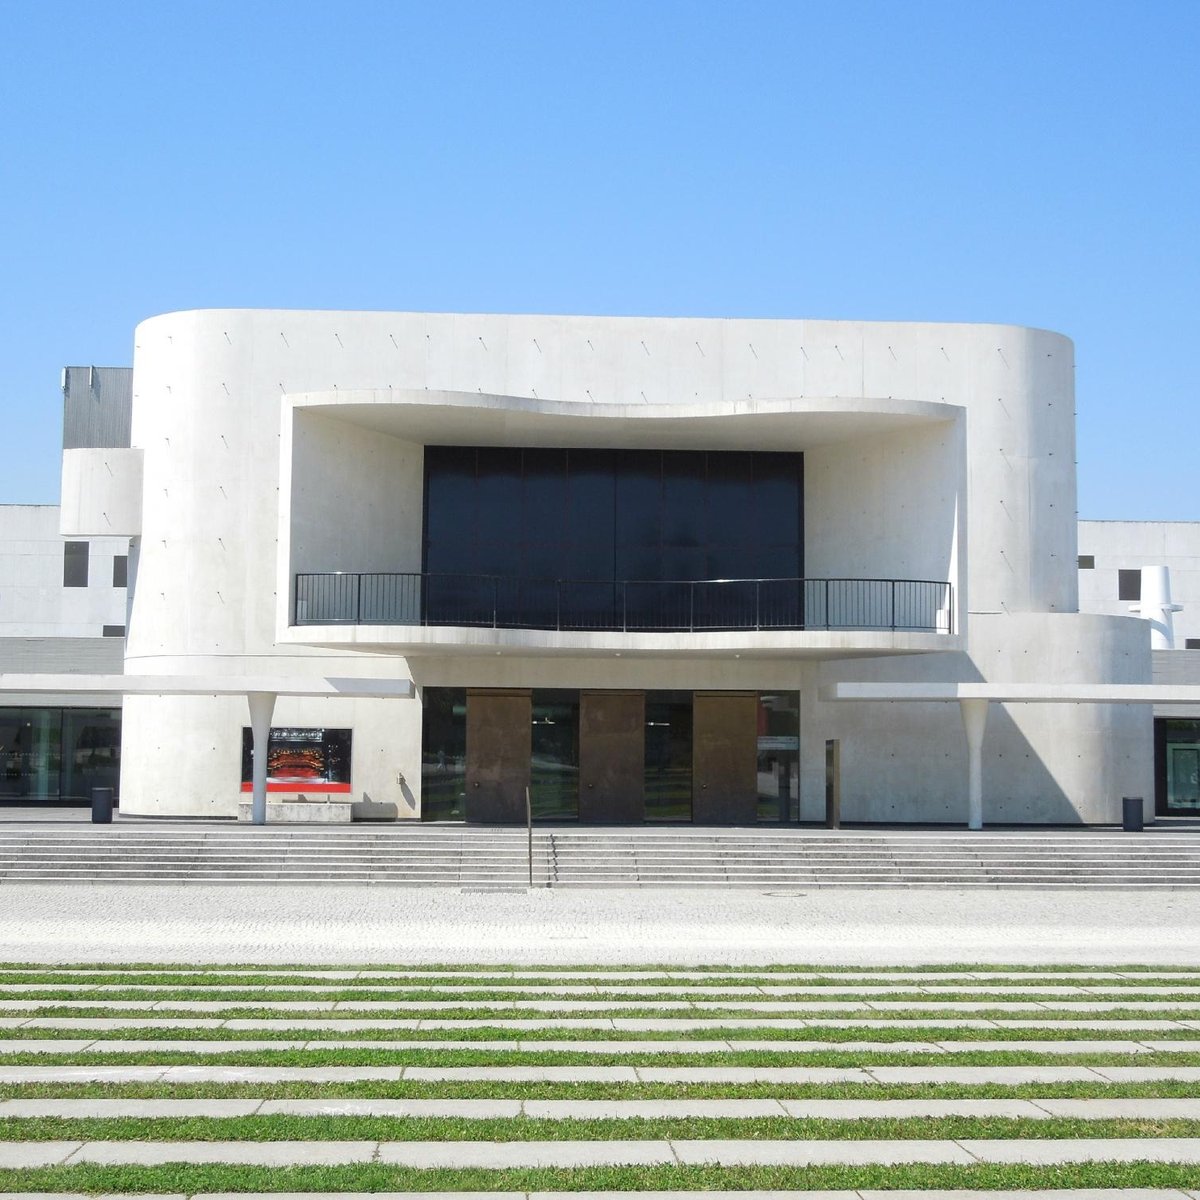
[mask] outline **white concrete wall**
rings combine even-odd
[[[1146,705],[991,705],[984,743],[984,823],[1119,823],[1122,795],[1153,796],[1151,711]],[[848,820],[963,822],[966,808],[966,744],[957,704],[822,702],[816,694],[807,697],[807,721],[802,724],[802,786],[806,797],[820,796],[824,767],[816,752],[827,737],[842,739],[843,817]],[[970,653],[829,663],[819,670],[820,683],[836,680],[1141,683],[1150,681],[1149,637],[1144,624],[1133,619],[1064,614],[1025,614],[973,616]]]
[[[1145,566],[1165,566],[1169,567],[1173,602],[1184,605],[1182,611],[1174,614],[1173,623],[1177,649],[1183,650],[1186,638],[1200,638],[1200,522],[1079,521],[1079,554],[1094,556],[1095,568],[1079,570],[1080,611],[1128,615],[1130,602],[1119,600],[1118,573],[1120,569],[1139,569]]]
[[[49,637],[101,637],[104,625],[125,625],[126,588],[112,586],[114,556],[127,554],[127,538],[78,538],[89,542],[88,587],[64,588],[64,537],[59,533],[60,511],[57,506],[29,505],[0,505],[0,637],[42,638]]]
[[[295,578],[299,572],[420,572],[422,564],[423,500],[423,446],[326,415],[289,405],[284,408],[280,492],[280,540],[276,588],[280,599],[279,628],[287,628],[293,613]]]
[[[865,438],[815,448],[805,453],[805,575],[817,578],[881,578],[949,581],[955,588],[956,603],[961,600],[965,579],[965,554],[960,555],[960,513],[965,516],[966,490],[963,422],[944,422],[880,437]],[[962,629],[961,611],[953,628]]]
[[[1076,605],[1072,348],[1060,335],[1008,326],[869,324],[849,322],[664,320],[216,310],[172,314],[146,321],[136,331],[132,444],[144,452],[143,524],[126,668],[141,673],[337,672],[480,684],[552,677],[565,686],[676,686],[709,687],[814,685],[817,667],[792,660],[740,664],[727,657],[673,664],[644,685],[646,662],[545,659],[422,659],[277,643],[277,620],[293,568],[369,568],[419,562],[419,525],[411,501],[416,455],[404,445],[309,423],[293,446],[283,418],[285,396],[370,389],[423,390],[552,400],[578,406],[728,405],[800,397],[859,397],[864,413],[894,397],[959,406],[959,443],[923,431],[897,437],[893,461],[883,445],[808,450],[816,479],[815,554],[828,574],[856,574],[838,563],[839,528],[844,559],[869,575],[887,575],[887,567],[959,580],[959,597],[973,613],[1072,612]],[[236,702],[136,700],[127,709],[122,807],[142,813],[234,813],[241,724]],[[278,714],[277,720],[355,728],[355,797],[413,812],[395,773],[419,785],[419,706],[416,702],[310,701]],[[839,527],[831,514],[836,457],[856,454],[885,471],[887,487],[872,479],[869,501]],[[361,513],[388,480],[395,488],[360,532],[330,498],[321,530],[322,491],[308,482],[320,475]],[[860,538],[884,515],[891,523],[865,554]],[[1063,766],[1041,764],[1028,778],[1065,777]],[[945,794],[959,788],[957,769],[945,775]],[[1063,756],[1068,748],[1047,744],[1046,754]],[[963,586],[964,529],[970,538]],[[1105,766],[1087,776],[1092,791]]]
[[[127,538],[140,535],[143,492],[142,467],[142,451],[128,448],[89,448],[64,449],[62,469],[60,531],[66,537],[118,535]]]

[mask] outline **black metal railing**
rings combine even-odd
[[[339,572],[296,575],[293,625],[375,625],[464,626],[565,631],[680,632],[780,630],[826,630],[952,632],[952,587],[948,582],[924,580],[824,578],[695,580],[691,581],[619,581],[531,579],[486,575]]]

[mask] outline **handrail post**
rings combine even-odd
[[[755,580],[756,588],[756,616],[755,625],[756,631],[761,631],[761,578]]]
[[[896,631],[896,581],[894,578],[891,582],[891,629],[893,633]]]
[[[355,607],[356,611],[355,623],[361,625],[362,621],[361,604],[362,576],[361,572],[355,575],[356,583],[356,603]]]
[[[690,581],[689,588],[690,597],[689,604],[690,611],[689,616],[689,632],[695,632],[695,581]]]
[[[527,847],[528,869],[528,880],[530,889],[534,887],[533,878],[533,849],[532,826],[532,812],[530,787],[526,785],[525,791],[527,826]]]
[[[824,581],[825,605],[825,629],[828,630],[832,628],[830,618],[830,581],[827,577]]]
[[[498,587],[499,579],[497,576],[493,576],[493,628],[498,628]]]
[[[556,581],[556,630],[560,632],[562,627],[561,616],[561,578]]]

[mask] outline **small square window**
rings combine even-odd
[[[67,541],[64,545],[64,567],[63,584],[64,588],[84,588],[88,587],[89,543],[85,541]]]
[[[127,586],[128,565],[128,555],[115,555],[113,561],[112,586],[123,588]]]
[[[1187,638],[1185,641],[1185,649],[1190,650],[1200,650],[1200,638]]]
[[[1090,570],[1095,568],[1095,559],[1093,555],[1079,555],[1078,560],[1078,568],[1081,570]]]
[[[126,627],[123,625],[104,625],[102,631],[102,636],[106,638],[124,638],[126,633]]]
[[[1118,571],[1118,588],[1119,592],[1118,599],[1124,601],[1141,601],[1141,569],[1123,569]]]

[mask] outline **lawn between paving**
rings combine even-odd
[[[215,1164],[172,1164],[151,1167],[88,1164],[0,1171],[0,1192],[56,1192],[110,1195],[121,1193],[187,1194],[240,1192],[573,1191],[876,1190],[923,1189],[1031,1190],[1097,1188],[1115,1189],[1158,1188],[1194,1189],[1200,1187],[1200,1166],[1143,1162],[1096,1162],[1045,1166],[1021,1164],[910,1164],[898,1166],[742,1167],[674,1165],[623,1167],[488,1169],[420,1169],[372,1163],[334,1166],[270,1168]]]
[[[543,1100],[776,1099],[790,1100],[829,1099],[1069,1099],[1196,1098],[1197,1086],[1193,1081],[1163,1079],[1144,1081],[1075,1081],[1011,1084],[908,1084],[853,1082],[790,1084],[768,1083],[655,1083],[544,1081],[347,1080],[315,1083],[300,1081],[254,1083],[153,1081],[149,1082],[49,1082],[0,1084],[0,1099],[84,1099],[88,1098],[139,1099],[488,1099]]]
[[[91,1118],[0,1118],[0,1142],[65,1141],[228,1142],[321,1141],[483,1141],[492,1142],[650,1140],[881,1140],[1127,1138],[1200,1138],[1200,1119],[1058,1118],[1043,1119],[965,1116],[932,1118],[912,1117],[847,1119],[772,1117],[750,1118],[531,1118],[390,1117],[269,1114],[235,1117]]]
[[[1104,1041],[1200,1041],[1200,1028],[1148,1029],[1127,1028],[1091,1029],[938,1027],[910,1025],[900,1028],[885,1028],[806,1025],[802,1028],[762,1026],[734,1026],[691,1029],[519,1028],[505,1025],[423,1029],[389,1028],[311,1028],[288,1021],[285,1028],[249,1029],[190,1025],[164,1026],[144,1023],[157,1018],[131,1018],[119,1028],[65,1028],[30,1025],[0,1030],[0,1042],[71,1040],[120,1041],[134,1037],[159,1041],[417,1041],[429,1043],[432,1050],[441,1041],[633,1042],[740,1041],[777,1041],[785,1053],[789,1042],[899,1042]]]
[[[896,1052],[752,1050],[743,1051],[615,1053],[503,1050],[332,1048],[263,1050],[203,1054],[171,1051],[36,1053],[13,1053],[0,1056],[0,1074],[7,1067],[99,1066],[298,1067],[565,1067],[732,1067],[865,1068],[889,1066],[948,1067],[1039,1066],[1094,1066],[1147,1068],[1200,1065],[1200,1052],[1147,1051],[1139,1053],[1039,1053],[1032,1050]]]
[[[1090,1019],[1133,1022],[1150,1020],[1200,1023],[1200,1006],[1159,1009],[1113,1007],[1093,1011],[1050,1007],[1056,997],[1041,1003],[1027,999],[1019,1010],[986,1008],[991,998],[977,998],[984,1008],[930,1008],[908,1009],[860,1008],[836,1010],[798,1006],[780,1011],[761,1011],[732,1005],[718,1007],[559,1009],[539,1013],[536,1009],[499,1007],[471,1008],[449,1004],[439,1009],[383,1008],[357,1009],[352,1007],[301,1009],[256,1006],[251,1002],[212,1009],[156,1007],[142,1012],[148,1018],[194,1020],[208,1016],[223,1020],[288,1020],[301,1024],[306,1020],[365,1020],[476,1021],[487,1022],[553,1020],[752,1020],[769,1026],[772,1022],[803,1020],[809,1024],[834,1019],[867,1019],[916,1024],[936,1020],[991,1020],[1034,1019],[1045,1022]],[[100,1005],[93,1007],[63,1002],[46,1004],[23,996],[23,1007],[0,1010],[0,1016],[71,1017],[129,1019],[132,1010]]]
[[[912,1002],[958,1004],[1040,1004],[1049,1003],[1200,1004],[1200,989],[1194,988],[1165,993],[1115,991],[1107,995],[1098,989],[1072,996],[995,990],[964,992],[929,992],[900,986],[871,994],[835,991],[820,993],[790,992],[723,997],[682,987],[650,993],[618,993],[599,989],[586,995],[537,986],[520,989],[468,989],[454,992],[433,988],[341,987],[297,990],[200,987],[123,987],[63,986],[59,984],[16,989],[0,986],[0,1001],[67,1001],[85,999],[109,1001],[145,1001],[156,1004],[174,1001],[234,1001],[247,1003],[299,1002],[351,1004],[364,1001],[402,1004],[416,1002],[460,1007],[475,1003],[487,1003],[490,1008],[529,1001],[625,1005],[692,1004],[723,1004],[730,1009],[765,1003],[800,1007],[814,1003],[860,1004]]]

